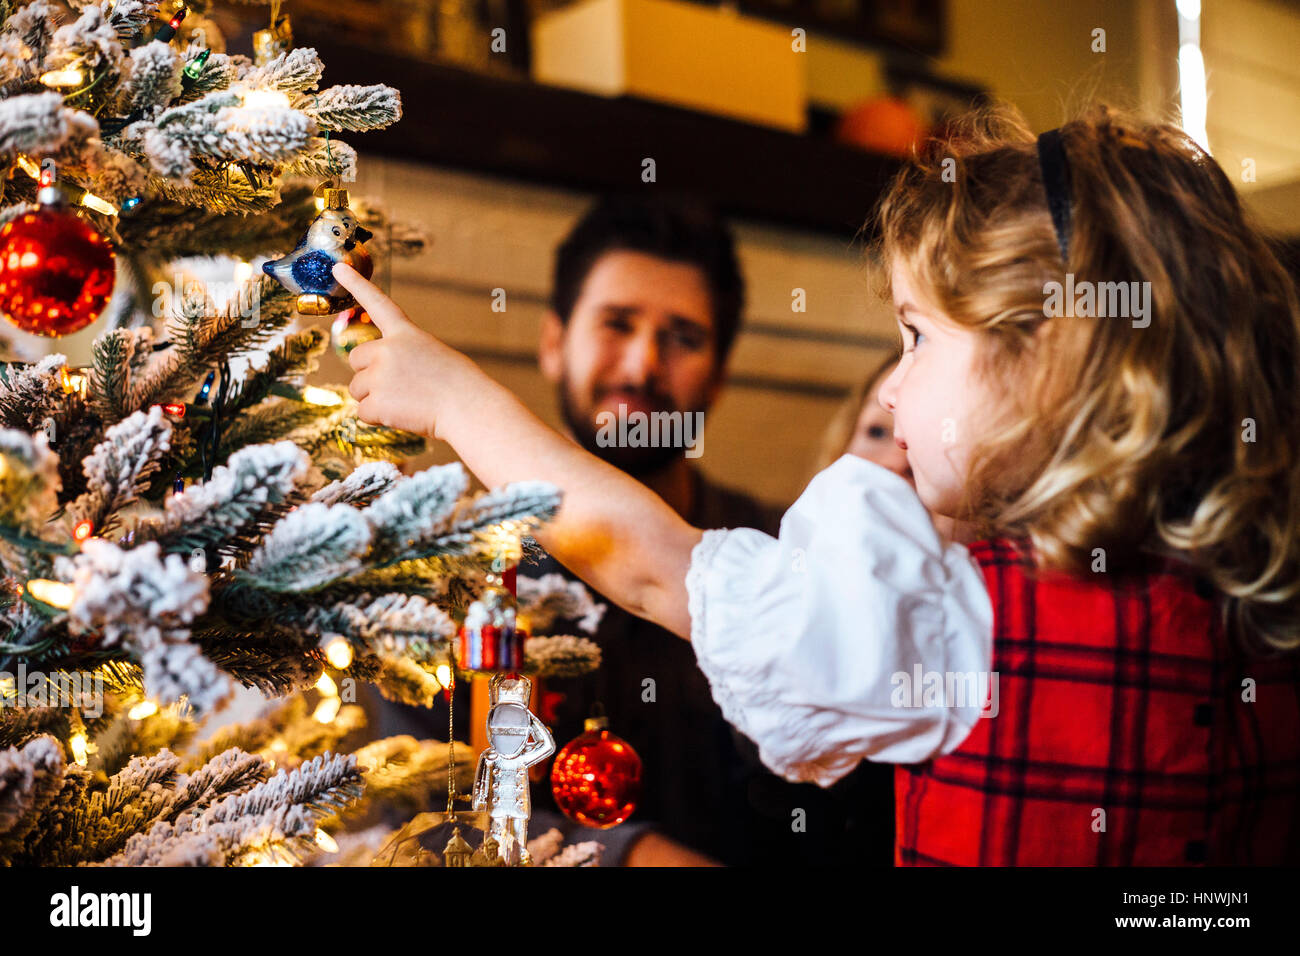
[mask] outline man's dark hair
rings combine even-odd
[[[605,253],[616,250],[639,252],[661,259],[696,266],[703,273],[711,298],[714,338],[718,367],[724,365],[738,332],[745,294],[731,233],[717,216],[704,208],[661,201],[653,202],[630,197],[606,197],[589,209],[565,238],[556,253],[550,305],[562,323],[567,324],[590,270]]]

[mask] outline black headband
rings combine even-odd
[[[1069,167],[1059,128],[1043,132],[1037,139],[1037,151],[1049,209],[1056,233],[1062,260],[1068,265],[1069,244],[1071,232],[1071,207]]]

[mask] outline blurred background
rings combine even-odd
[[[874,292],[859,230],[902,154],[949,115],[989,95],[1019,105],[1037,131],[1058,125],[1074,106],[1096,96],[1185,124],[1239,184],[1243,198],[1296,262],[1300,223],[1300,0],[751,0],[719,5],[668,0],[292,0],[267,7],[217,4],[209,13],[232,53],[250,50],[256,35],[290,16],[293,45],[317,47],[326,65],[324,83],[387,83],[402,90],[404,118],[389,129],[352,138],[360,156],[353,192],[426,232],[433,242],[419,258],[378,262],[377,279],[421,325],[475,358],[548,420],[557,421],[554,390],[540,376],[535,357],[555,246],[595,195],[612,190],[707,201],[722,210],[735,230],[749,299],[725,395],[708,418],[703,470],[775,504],[790,503],[807,481],[824,427],[845,395],[897,340],[892,317]],[[320,372],[321,381],[347,382],[350,370],[331,352]],[[452,458],[446,446],[434,448],[419,465]],[[491,308],[496,289],[506,291],[506,311]],[[654,181],[644,180],[647,159],[653,160]],[[203,26],[191,17],[181,33]]]

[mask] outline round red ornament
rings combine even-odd
[[[115,256],[110,242],[60,200],[61,195],[42,189],[38,209],[19,215],[0,228],[0,311],[8,321],[26,332],[55,337],[70,334],[83,328],[99,318],[112,292],[115,278]]]
[[[589,718],[584,725],[584,732],[564,747],[555,758],[551,769],[552,791],[557,805],[568,818],[589,827],[607,829],[625,822],[635,809],[641,788],[642,761],[631,745],[608,730],[606,718]]]

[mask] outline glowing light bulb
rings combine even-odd
[[[241,259],[236,264],[234,270],[234,281],[240,283],[246,282],[253,277],[253,268],[251,263]]]
[[[78,733],[70,738],[69,744],[73,753],[74,761],[79,765],[84,767],[87,763],[87,739],[84,734]]]
[[[45,579],[32,579],[27,582],[26,589],[33,598],[45,604],[61,609],[68,609],[72,604],[76,595],[75,589],[71,585],[61,582]]]
[[[343,405],[343,399],[335,393],[327,389],[314,386],[305,386],[302,390],[302,396],[304,401],[311,404],[328,407]]]
[[[133,720],[140,720],[146,718],[158,712],[157,704],[152,701],[147,700],[138,703],[132,707],[128,713],[128,717]]]
[[[60,369],[60,384],[65,394],[77,394],[85,398],[88,385],[88,376],[80,372],[71,371],[66,365]]]
[[[84,519],[75,525],[73,533],[74,540],[78,542],[83,542],[92,536],[94,528],[93,522],[88,519]]]
[[[80,198],[81,205],[106,215],[116,216],[120,212],[118,208],[100,197],[88,191]]]
[[[325,651],[327,659],[331,665],[340,670],[346,669],[351,664],[353,657],[352,649],[347,640],[341,637],[337,637],[329,643]]]
[[[451,688],[453,677],[451,669],[447,664],[442,664],[437,666],[435,673],[436,678],[441,685],[445,688]]]
[[[323,672],[315,685],[316,689],[326,697],[339,697],[337,685],[327,673]]]
[[[56,88],[81,86],[85,79],[85,74],[78,68],[62,68],[54,70],[47,71],[41,75],[40,82],[47,87]]]
[[[247,90],[242,92],[242,102],[245,107],[256,109],[287,109],[290,105],[289,97],[284,92],[269,90]]]
[[[313,719],[323,724],[327,724],[333,721],[337,715],[341,707],[341,699],[338,697],[326,697],[318,705],[313,714]]]
[[[337,853],[339,849],[338,844],[330,834],[319,828],[317,828],[314,839],[319,847],[326,852],[331,853]]]

